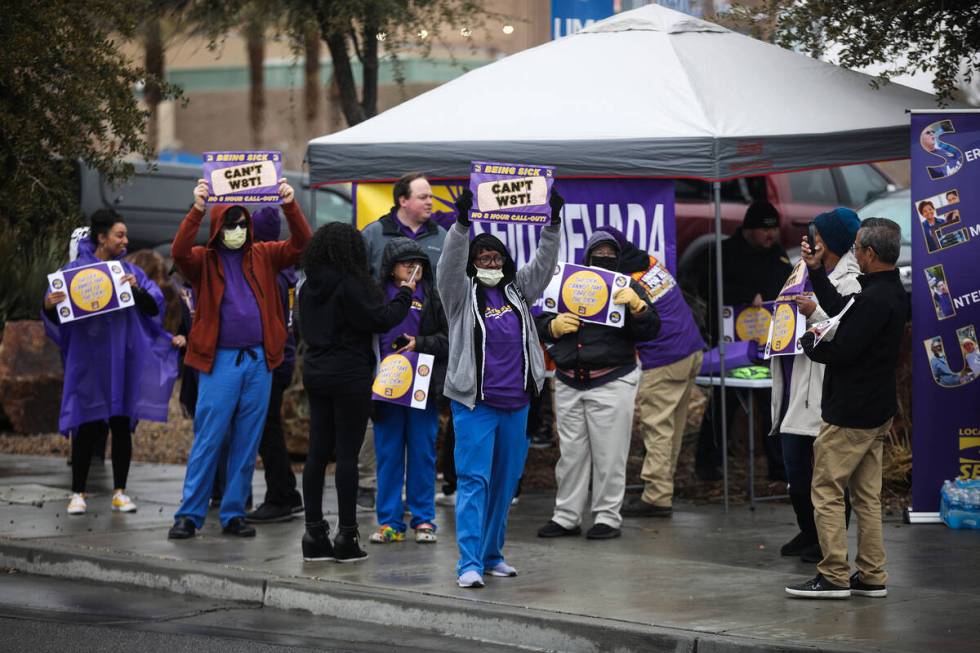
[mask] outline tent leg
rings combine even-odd
[[[726,376],[723,307],[724,303],[723,292],[722,252],[721,199],[720,182],[716,180],[713,184],[714,199],[715,261],[715,280],[716,288],[718,341],[720,386],[720,396],[721,404],[719,413],[721,420],[724,497],[724,512],[728,514],[729,502],[727,424],[725,381]]]

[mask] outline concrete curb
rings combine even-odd
[[[420,629],[449,636],[540,651],[560,651],[570,653],[597,653],[602,652],[747,653],[754,650],[775,653],[806,653],[854,650],[849,648],[831,649],[790,645],[562,613],[493,604],[478,599],[462,601],[424,593],[373,588],[336,581],[283,578],[219,564],[190,563],[159,557],[138,556],[107,549],[77,546],[48,541],[40,543],[0,537],[0,566],[38,575],[121,584],[210,598],[257,604],[276,609],[308,611],[313,614],[394,626]]]

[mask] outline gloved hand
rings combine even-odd
[[[549,204],[552,210],[551,217],[551,226],[557,226],[561,224],[560,212],[565,203],[564,200],[555,187],[553,185],[549,200]]]
[[[472,192],[469,188],[465,188],[455,202],[456,212],[456,220],[458,224],[467,227],[471,225],[469,214],[473,204],[473,196]]]
[[[556,339],[568,334],[577,332],[580,326],[580,321],[578,317],[572,313],[564,312],[566,313],[559,313],[550,323],[549,328],[551,335]]]
[[[636,314],[645,310],[647,305],[632,288],[627,287],[619,290],[613,295],[613,303],[622,305],[627,304],[631,313]]]
[[[811,330],[807,330],[801,338],[800,341],[801,348],[804,350],[805,354],[809,355],[813,350],[815,346],[815,333]]]

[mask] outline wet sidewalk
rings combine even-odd
[[[176,542],[165,538],[180,497],[183,467],[134,463],[128,492],[141,508],[133,515],[110,513],[111,465],[92,467],[88,514],[70,517],[65,512],[70,472],[63,459],[0,455],[0,565],[40,574],[107,581],[311,612],[358,621],[418,627],[463,638],[556,651],[923,651],[975,651],[980,646],[975,614],[980,613],[980,531],[952,531],[941,525],[905,525],[898,515],[886,517],[885,532],[890,578],[888,599],[853,598],[847,601],[806,601],[787,598],[783,586],[813,576],[814,567],[779,555],[779,547],[797,532],[789,505],[734,506],[728,516],[717,506],[676,505],[673,519],[626,519],[621,539],[596,542],[582,538],[538,539],[535,531],[551,516],[552,494],[525,494],[512,510],[505,555],[520,571],[518,578],[490,578],[482,591],[456,588],[452,509],[437,508],[439,543],[419,546],[410,538],[399,544],[375,545],[365,542],[375,523],[373,513],[360,513],[362,540],[371,558],[360,564],[304,563],[300,557],[301,520],[258,527],[256,539],[223,537],[214,512],[196,539]],[[335,494],[328,478],[328,520],[336,524]],[[260,472],[255,483],[257,500],[264,490]]]

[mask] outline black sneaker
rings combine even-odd
[[[802,562],[815,564],[821,562],[823,555],[819,542],[815,542],[805,547],[800,553],[800,558]]]
[[[806,549],[814,544],[812,536],[806,534],[801,531],[793,538],[781,547],[780,552],[781,556],[800,556]]]
[[[852,595],[877,598],[882,598],[887,596],[887,590],[885,585],[875,585],[864,583],[860,578],[859,572],[854,572],[850,578],[850,590]]]
[[[356,503],[359,508],[368,511],[374,510],[375,506],[375,490],[371,488],[361,487],[359,485],[358,489]]]
[[[786,593],[794,597],[801,598],[830,599],[848,599],[851,595],[851,589],[848,587],[835,585],[826,580],[819,572],[816,577],[801,584],[786,586],[785,589]]]
[[[176,519],[174,524],[168,532],[168,539],[188,539],[194,537],[196,530],[196,525],[190,518],[182,517]]]
[[[596,523],[587,531],[586,536],[587,539],[597,540],[612,539],[617,538],[621,536],[621,530],[602,523]]]
[[[254,537],[256,534],[256,530],[251,526],[245,523],[245,517],[233,517],[222,529],[222,533],[228,535],[239,537]]]
[[[304,511],[304,505],[302,501],[300,501],[294,505],[289,508],[289,512],[292,514],[302,514]]]
[[[334,540],[334,559],[340,563],[352,563],[361,561],[368,558],[368,554],[359,547],[359,535],[357,525],[353,526],[340,526],[339,531]]]
[[[697,478],[703,481],[718,481],[723,480],[724,476],[720,467],[713,466],[711,467],[696,467],[695,472]]]
[[[329,525],[323,520],[313,523],[307,523],[301,544],[304,561],[327,561],[334,560],[334,551],[333,546],[329,538]]]
[[[659,506],[646,502],[639,496],[631,496],[624,504],[621,509],[621,515],[628,517],[659,517],[670,518],[672,515],[672,507],[668,506]]]
[[[284,522],[293,519],[294,514],[289,507],[264,502],[255,510],[246,514],[245,519],[246,523],[269,523]]]
[[[538,537],[547,538],[551,538],[567,536],[577,536],[581,534],[581,527],[575,526],[569,529],[565,528],[553,520],[549,520],[544,526],[539,529],[537,533]]]
[[[545,449],[553,446],[552,438],[550,433],[541,432],[530,436],[530,447],[536,449]]]

